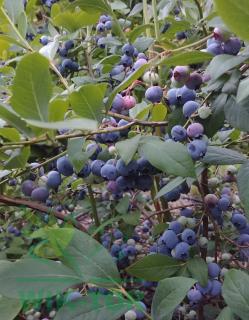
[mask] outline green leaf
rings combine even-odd
[[[234,128],[239,129],[242,131],[249,131],[249,111],[248,104],[247,100],[245,100],[240,103],[236,103],[236,99],[232,96],[231,95],[224,107],[224,110],[226,119],[230,125],[232,125]]]
[[[64,120],[66,121],[46,122],[34,120],[26,120],[27,123],[35,127],[47,129],[75,129],[93,131],[91,130],[96,130],[98,126],[97,122],[93,120],[82,118],[73,118],[75,119]]]
[[[144,25],[138,26],[131,31],[128,36],[130,42],[133,43],[136,39],[137,37],[143,33],[148,29],[152,29],[154,28],[153,24],[146,24]]]
[[[241,80],[239,84],[237,93],[236,102],[239,103],[246,99],[247,97],[248,99],[249,94],[248,90],[249,82],[249,77],[248,77],[245,79]]]
[[[90,295],[82,297],[82,299],[79,299],[70,303],[65,304],[56,314],[55,320],[63,320],[67,319],[82,320],[80,319],[89,320],[106,319],[110,320],[114,320],[119,319],[122,315],[133,307],[133,306],[128,300],[110,295],[90,294]]]
[[[165,120],[167,113],[167,108],[164,104],[160,103],[158,104],[157,104],[152,107],[151,116],[151,121],[161,121]]]
[[[147,50],[154,42],[155,41],[154,38],[148,37],[138,37],[134,43],[133,44],[136,49],[140,52],[143,52]]]
[[[20,135],[17,129],[13,128],[0,128],[0,136],[10,141],[19,141],[20,139]]]
[[[152,231],[152,235],[155,236],[156,236],[162,233],[167,229],[168,229],[168,223],[158,223],[160,224],[156,224],[153,228]]]
[[[181,177],[177,177],[172,180],[159,191],[156,195],[155,199],[157,199],[163,196],[167,193],[171,191],[175,188],[182,184],[186,179],[185,179]]]
[[[202,258],[196,257],[187,261],[187,266],[188,270],[193,278],[197,280],[200,284],[200,285],[204,287],[207,285],[208,279],[208,269],[207,264]]]
[[[15,111],[24,118],[35,120],[44,121],[48,121],[48,104],[52,94],[52,86],[51,77],[49,71],[49,63],[47,59],[37,53],[32,53],[23,57],[19,63],[17,67],[12,90],[13,91],[13,95],[11,99],[11,103]]]
[[[229,308],[237,315],[243,320],[247,320],[249,312],[249,293],[248,289],[249,283],[249,275],[244,272],[239,270],[231,269],[225,275],[225,279],[223,283],[222,290],[222,295]]]
[[[150,281],[159,281],[166,278],[170,277],[176,273],[180,269],[184,263],[178,261],[170,257],[164,255],[158,254],[151,254],[153,255],[148,255],[141,259],[136,262],[127,268],[126,271],[130,274],[139,278],[144,279]]]
[[[166,173],[171,174],[176,176],[187,177],[195,177],[195,173],[193,161],[187,151],[186,147],[180,143],[169,141],[164,142],[158,139],[147,139],[145,138],[139,149],[140,154],[144,156],[152,165]]]
[[[141,214],[138,210],[136,211],[131,211],[130,213],[123,215],[122,216],[123,221],[127,224],[129,225],[136,226],[138,225],[140,220]]]
[[[69,139],[68,142],[67,151],[69,158],[69,159],[73,166],[77,173],[78,172],[83,168],[83,167],[86,162],[89,158],[89,155],[85,152],[82,150],[84,141],[85,141],[84,138],[75,138],[73,139]]]
[[[27,17],[24,11],[22,12],[21,13],[18,18],[18,29],[20,33],[24,38],[26,37],[27,29]]]
[[[29,146],[21,149],[17,149],[13,150],[11,154],[9,159],[5,162],[5,164],[4,168],[7,169],[23,168],[25,167],[30,155],[30,148]]]
[[[49,232],[53,233],[53,238],[59,248],[64,235],[65,231],[71,232],[72,238],[67,247],[62,249],[61,253],[63,254],[62,259],[65,263],[68,266],[76,272],[84,282],[92,283],[100,286],[101,287],[115,287],[120,280],[119,274],[116,265],[108,251],[94,239],[90,236],[78,230],[64,228],[54,230],[50,230]]]
[[[27,126],[26,122],[21,119],[15,112],[12,108],[6,105],[0,104],[0,118],[4,120],[11,126],[12,126],[22,133],[26,136],[31,137],[33,136],[31,129]]]
[[[75,0],[71,5],[72,7],[76,7],[78,6],[83,10],[87,12],[93,12],[106,13],[113,14],[111,7],[107,4],[107,1],[101,0]]]
[[[133,137],[133,138],[121,141],[117,143],[116,143],[115,147],[116,147],[118,153],[124,162],[127,164],[131,161],[137,151],[139,144],[141,136],[142,135],[137,135]]]
[[[118,203],[115,207],[115,209],[118,213],[123,215],[126,214],[127,214],[129,208],[130,202],[130,198],[128,196],[124,196]]]
[[[2,296],[0,296],[0,307],[1,315],[2,319],[7,320],[11,320],[15,319],[18,314],[21,310],[22,309],[22,305],[20,301],[16,299],[12,299]]]
[[[235,1],[231,0],[215,0],[214,2],[216,6],[216,9],[219,15],[232,32],[236,33],[236,35],[240,37],[244,40],[249,40],[249,28],[248,24],[249,18],[249,12],[248,1],[246,0]]]
[[[241,165],[241,166],[238,172],[237,178],[237,182],[238,186],[239,194],[241,201],[243,204],[245,208],[248,219],[249,219],[249,161],[248,161]]]
[[[101,84],[89,84],[82,86],[79,90],[72,93],[69,98],[72,107],[75,112],[80,116],[98,121],[102,118],[102,113],[104,105],[103,101],[107,87],[106,82]]]
[[[0,293],[7,297],[23,300],[35,300],[53,296],[70,286],[80,283],[81,279],[71,270],[62,264],[55,261],[37,258],[26,258],[13,263],[7,268],[0,272],[0,280],[1,282]]]
[[[216,320],[235,320],[234,316],[230,308],[229,307],[225,307],[220,313],[218,317],[217,316]]]
[[[206,70],[206,73],[210,75],[213,82],[216,78],[217,79],[228,71],[239,65],[249,58],[248,53],[246,53],[236,56],[221,54],[223,55],[218,55],[214,57],[209,65]]]
[[[71,32],[77,31],[79,29],[86,26],[93,25],[97,22],[99,17],[98,13],[94,12],[89,12],[78,10],[74,10],[76,11],[72,12],[68,10],[68,11],[61,12],[53,18],[53,22],[55,26],[62,27],[66,29]]]
[[[213,56],[210,54],[205,52],[197,51],[192,51],[190,52],[185,52],[176,54],[169,57],[164,58],[160,61],[160,65],[163,64],[169,66],[185,65],[202,63],[203,62],[212,60]]]
[[[153,298],[152,307],[152,316],[153,320],[172,320],[172,315],[176,307],[181,303],[188,291],[194,284],[195,280],[189,278],[181,277],[175,277],[160,281]]]
[[[63,121],[64,119],[65,114],[68,108],[68,101],[60,99],[56,99],[52,101],[51,101],[49,105],[49,121],[52,122]]]
[[[6,10],[7,8],[8,14],[8,15],[10,18],[14,23],[15,25],[18,21],[18,19],[20,15],[24,10],[23,0],[14,0],[16,1],[10,0],[5,0],[4,3]]]
[[[205,156],[202,160],[202,162],[210,164],[219,165],[224,165],[241,164],[247,161],[247,157],[243,154],[231,149],[224,148],[220,147],[210,146],[207,148],[207,152]]]

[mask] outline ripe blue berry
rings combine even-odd
[[[147,191],[149,191],[151,188],[153,184],[153,180],[152,180],[151,176],[147,175],[142,175],[137,177],[136,177],[135,181],[136,187],[138,190]]]
[[[187,296],[190,302],[192,302],[197,303],[201,301],[203,297],[200,291],[196,289],[190,289],[187,294]]]
[[[173,140],[178,141],[182,141],[186,140],[187,136],[187,132],[185,128],[184,127],[180,125],[178,125],[174,126],[171,130],[171,136]]]
[[[212,280],[212,287],[210,291],[210,295],[214,297],[219,295],[221,294],[221,290],[222,286],[221,282],[217,280]]]
[[[22,184],[21,186],[21,190],[24,195],[27,196],[31,196],[32,191],[34,190],[36,186],[35,185],[34,181],[30,180],[25,180]]]
[[[50,188],[57,189],[61,183],[61,176],[59,172],[57,171],[51,171],[48,173],[47,180],[47,186]]]
[[[35,201],[43,202],[47,202],[45,201],[47,200],[49,196],[49,192],[47,188],[43,187],[38,187],[34,189],[31,194],[31,199]]]
[[[229,210],[228,209],[230,205],[230,201],[228,197],[224,196],[220,198],[218,202],[218,207],[223,211]]]
[[[194,140],[187,145],[187,149],[189,153],[193,160],[196,160],[194,161],[201,159],[206,154],[207,148],[207,143],[205,141],[201,140]]]
[[[101,169],[105,164],[105,162],[101,160],[94,160],[91,164],[91,170],[93,174],[97,176],[101,176]]]
[[[192,114],[196,112],[200,105],[200,104],[194,101],[190,101],[186,102],[183,106],[183,113],[186,118],[192,117],[191,116]]]
[[[69,293],[66,297],[66,302],[71,302],[76,300],[82,298],[82,295],[77,291]]]
[[[182,241],[183,241],[189,244],[189,245],[193,245],[194,244],[196,239],[196,235],[194,231],[191,229],[187,229],[189,228],[185,229],[182,233],[181,237]]]
[[[241,43],[240,39],[236,38],[231,38],[225,42],[224,45],[224,53],[232,55],[237,55],[239,52],[241,48]]]
[[[199,89],[201,85],[203,82],[203,80],[201,74],[200,74],[196,72],[192,72],[194,73],[191,73],[188,80],[185,85],[186,85],[187,88],[193,90]]]
[[[170,223],[168,229],[169,230],[171,230],[175,232],[176,235],[177,233],[177,236],[180,232],[181,234],[182,228],[183,230],[182,224],[177,221],[173,221],[171,222]]]
[[[138,169],[138,165],[136,160],[133,160],[126,165],[124,161],[121,159],[119,159],[117,163],[117,164],[116,168],[120,175],[125,176],[129,176],[134,175],[136,174]]]
[[[191,90],[186,87],[187,86],[182,86],[184,87],[177,89],[177,100],[179,103],[184,104],[188,101],[194,101],[196,98],[196,94],[194,90]]]
[[[167,93],[167,97],[166,95],[167,101],[169,106],[177,105],[179,101],[178,102],[177,95],[178,90],[174,88],[172,89],[170,89]]]
[[[128,56],[132,57],[134,54],[135,49],[133,45],[129,44],[125,44],[122,48],[122,53]]]
[[[121,58],[121,62],[120,60],[121,64],[125,67],[129,67],[132,66],[133,62],[133,61],[132,57],[125,55],[124,54]]]
[[[181,242],[177,244],[175,248],[175,257],[176,259],[185,260],[189,258],[189,252],[190,246],[185,242]]]
[[[149,88],[148,88],[145,93],[145,95],[146,99],[153,103],[159,103],[161,100],[163,96],[163,91],[161,87],[157,86],[153,86]]]
[[[189,73],[190,75],[189,68],[185,66],[176,66],[173,71],[173,74],[174,80],[182,84],[182,85],[186,83],[189,78]]]
[[[244,215],[243,215],[239,213],[234,213],[236,214],[233,214],[231,221],[236,228],[238,229],[242,229],[246,227],[247,221]]]
[[[221,270],[218,264],[211,262],[212,263],[208,263],[208,273],[209,277],[213,278],[217,278],[219,275]]]
[[[101,171],[101,176],[106,179],[109,180],[114,180],[116,179],[118,174],[117,170],[115,166],[110,164],[104,164],[106,165],[102,166]]]
[[[63,156],[57,160],[56,165],[58,172],[65,176],[71,176],[73,173],[74,172],[73,167],[67,156]]]
[[[174,231],[170,230],[166,230],[161,237],[161,239],[162,243],[166,245],[169,249],[171,249],[175,248],[175,247],[179,241]]]
[[[65,49],[68,50],[75,48],[74,47],[74,41],[73,40],[69,40],[65,42],[64,45]]]

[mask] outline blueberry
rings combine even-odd
[[[31,196],[32,191],[34,190],[36,186],[35,185],[34,181],[30,180],[25,180],[22,184],[21,186],[21,190],[24,195],[27,196]]]
[[[107,21],[105,24],[105,29],[107,30],[111,30],[112,28],[112,21]]]
[[[123,65],[118,65],[114,67],[113,68],[110,73],[110,76],[113,77],[118,75],[122,73],[122,71],[123,73],[125,69]]]
[[[148,160],[142,157],[143,158],[139,158],[137,161],[138,168],[138,172],[142,174],[143,175],[151,174],[155,174],[156,170],[156,168],[152,166]]]
[[[67,156],[60,157],[62,158],[57,159],[56,166],[59,173],[65,176],[71,176],[73,173],[74,172],[73,167]]]
[[[161,87],[157,86],[153,86],[149,88],[148,88],[145,93],[145,98],[151,102],[152,103],[159,103],[161,100],[163,96],[163,91]]]
[[[134,64],[132,68],[133,70],[137,70],[138,69],[142,66],[146,64],[147,64],[148,61],[147,60],[143,58],[141,58],[137,59],[137,60]]]
[[[180,215],[183,216],[191,218],[193,214],[193,209],[191,208],[183,208],[182,210],[181,208]]]
[[[202,124],[195,122],[197,123],[193,123],[188,126],[187,131],[187,135],[191,138],[199,138],[203,135],[204,131],[204,128]]]
[[[101,160],[94,160],[91,164],[91,170],[94,175],[101,177],[101,169],[105,164],[105,162]]]
[[[138,53],[137,58],[139,59],[143,59],[148,60],[148,58],[143,52],[139,52],[141,53]]]
[[[187,136],[187,132],[185,128],[184,127],[180,125],[178,125],[174,126],[171,130],[171,136],[173,140],[178,141],[182,141],[186,140]]]
[[[122,53],[128,56],[132,57],[134,54],[135,49],[133,45],[129,44],[125,44],[122,48]]]
[[[105,15],[101,15],[99,19],[99,22],[102,23],[107,23],[105,22],[110,21],[111,18],[109,16]]]
[[[91,165],[87,162],[83,167],[78,174],[79,177],[84,178],[88,177],[90,175],[91,171]]]
[[[209,277],[213,278],[217,278],[219,275],[221,270],[218,264],[217,264],[213,262],[209,263],[208,264],[208,273]]]
[[[188,229],[185,229],[182,233],[181,237],[182,241],[183,241],[189,244],[189,245],[193,245],[195,243],[196,237],[195,232],[193,230],[186,228]]]
[[[88,144],[86,148],[86,152],[91,155],[90,158],[92,160],[96,160],[98,156],[98,155],[102,150],[101,146],[95,143],[90,143],[92,144]]]
[[[176,94],[178,103],[184,104],[188,101],[194,101],[196,98],[196,94],[194,90],[192,90],[188,89],[186,86],[182,86],[184,87],[177,89],[177,93]]]
[[[162,243],[166,245],[169,249],[171,249],[175,248],[175,247],[179,241],[174,231],[170,230],[166,230],[161,237],[161,239]]]
[[[185,66],[176,66],[173,71],[173,76],[174,80],[182,84],[185,84],[189,78],[189,73],[190,75],[189,68]]]
[[[46,45],[49,43],[49,38],[46,36],[42,36],[40,39],[40,43],[45,46]]]
[[[121,113],[121,112],[125,107],[125,102],[123,98],[120,94],[117,94],[114,99],[112,103],[112,110],[113,108],[116,113]]]
[[[69,293],[66,297],[66,302],[71,302],[76,300],[82,298],[82,295],[77,291]]]
[[[136,187],[138,190],[147,191],[149,191],[151,188],[153,184],[153,180],[152,180],[151,176],[147,175],[142,175],[137,177],[136,177],[135,181]]]
[[[187,296],[190,302],[192,302],[197,303],[201,301],[203,297],[200,291],[196,289],[190,289],[187,294]]]
[[[117,188],[122,192],[126,191],[130,191],[130,190],[134,189],[135,185],[134,180],[132,177],[121,176],[117,178],[116,181]]]
[[[221,43],[217,41],[212,43],[207,47],[207,52],[215,56],[218,55],[223,54],[224,52],[224,50]]]
[[[67,49],[65,48],[59,48],[58,52],[61,57],[67,57],[68,53]]]
[[[190,101],[186,102],[183,106],[183,113],[186,118],[187,118],[191,117],[193,113],[195,113],[200,106],[200,104],[194,101]]]
[[[247,221],[244,215],[243,215],[239,213],[235,213],[235,215],[234,213],[231,219],[231,221],[236,228],[238,229],[242,229],[246,227]]]
[[[135,97],[131,96],[132,95],[128,95],[124,97],[123,97],[125,109],[130,109],[136,106],[136,101]]]
[[[193,90],[199,89],[202,83],[203,83],[203,79],[201,75],[202,74],[196,73],[198,72],[194,72],[192,73],[191,73],[188,80],[185,85],[186,85],[187,88]]]
[[[119,140],[120,136],[120,133],[118,132],[110,132],[108,133],[103,133],[101,134],[101,138],[104,144],[105,143],[113,143]]]
[[[212,287],[210,291],[210,295],[214,297],[220,295],[221,293],[222,283],[220,281],[216,280],[212,280]]]
[[[241,48],[241,43],[240,39],[236,38],[231,38],[225,42],[224,45],[224,52],[225,54],[236,55],[238,54]]]
[[[125,55],[124,54],[121,58],[120,63],[121,61],[121,64],[125,67],[131,67],[133,63],[133,61],[132,57]]]
[[[51,171],[48,173],[47,180],[47,186],[50,188],[57,189],[61,183],[61,176],[59,172],[57,171]]]
[[[220,198],[218,202],[218,207],[223,211],[229,210],[228,209],[230,205],[230,201],[228,197],[224,196]]]
[[[216,195],[211,193],[209,194],[207,194],[204,198],[204,202],[206,206],[210,208],[214,208],[218,203],[218,199]]]
[[[177,244],[175,248],[175,257],[176,259],[185,260],[189,258],[189,252],[190,246],[185,242],[181,242]]]
[[[97,24],[96,28],[97,32],[102,33],[105,31],[105,24],[104,23],[101,23]]]
[[[182,224],[177,221],[173,221],[171,222],[170,223],[168,229],[168,230],[172,230],[173,231],[178,235],[180,232],[181,234],[182,228],[183,230]]]
[[[43,187],[38,187],[34,189],[31,194],[31,199],[35,201],[43,202],[47,202],[45,201],[47,200],[49,196],[49,192],[47,188]]]
[[[120,230],[116,229],[113,233],[113,237],[116,239],[122,239],[123,238],[123,234]]]
[[[179,40],[179,41],[187,38],[187,36],[186,32],[182,31],[178,32],[176,34],[176,39]]]
[[[172,89],[170,89],[167,93],[167,97],[166,95],[167,101],[169,106],[177,105],[178,103],[177,94],[178,90],[174,88]]]
[[[138,170],[138,165],[136,160],[134,160],[130,161],[127,165],[122,159],[119,159],[116,167],[119,174],[123,176],[127,176],[136,175]]]
[[[206,287],[202,287],[199,283],[196,284],[196,288],[204,295],[210,294],[209,293],[212,288],[212,282],[209,280],[208,279],[208,283]]]
[[[242,245],[246,245],[249,244],[249,235],[247,234],[242,234],[238,237],[237,242],[238,244],[244,246]]]
[[[106,179],[109,180],[114,180],[116,179],[118,174],[117,170],[115,166],[110,164],[104,164],[106,165],[102,166],[101,171],[101,176]]]
[[[187,149],[189,153],[193,160],[196,160],[194,161],[201,159],[206,154],[207,148],[207,143],[205,141],[201,140],[194,140],[187,145]]]
[[[64,48],[67,50],[73,49],[74,47],[74,41],[73,40],[69,40],[64,43]]]
[[[173,201],[177,201],[180,197],[181,193],[179,189],[180,188],[175,187],[177,188],[175,188],[172,190],[168,192],[164,195],[165,200],[168,202]]]
[[[120,250],[121,252],[121,247],[119,245],[113,244],[111,247],[111,255],[114,257],[118,257]]]

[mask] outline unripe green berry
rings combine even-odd
[[[209,117],[210,116],[212,112],[210,108],[205,106],[203,106],[198,109],[198,114],[201,119],[205,119]]]
[[[202,248],[206,248],[208,244],[208,239],[205,237],[200,237],[198,241],[199,246]]]

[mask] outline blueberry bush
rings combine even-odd
[[[0,0],[0,250],[0,319],[54,320],[171,320],[197,319],[202,320],[247,320],[249,312],[249,39],[249,0]]]

